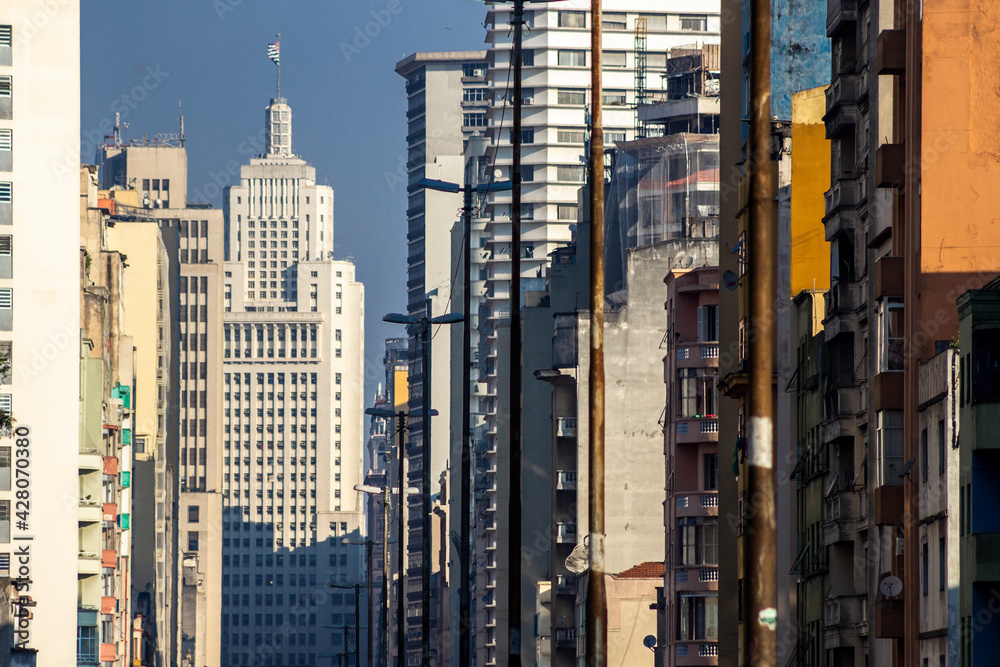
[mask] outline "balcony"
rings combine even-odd
[[[855,127],[859,120],[859,114],[857,102],[859,97],[860,79],[859,75],[853,74],[839,74],[826,90],[826,114],[824,118],[826,125],[826,139],[836,139],[847,127]]]
[[[101,662],[114,662],[117,658],[116,645],[112,644],[102,643],[100,647],[100,658]]]
[[[1000,533],[979,533],[962,538],[961,548],[970,552],[968,562],[972,563],[972,582],[979,584],[995,584],[1000,581]]]
[[[78,555],[78,573],[81,575],[96,575],[101,573],[101,556],[97,553],[81,551]]]
[[[556,630],[555,637],[555,643],[557,648],[576,648],[576,630],[573,628],[562,628]]]
[[[856,209],[860,199],[857,181],[852,178],[840,178],[833,183],[831,187],[825,194],[825,215],[824,219],[828,219],[832,215],[839,212],[844,209]]]
[[[556,486],[557,490],[575,490],[577,487],[577,472],[573,470],[559,470],[557,473],[557,482]]]
[[[864,601],[861,597],[853,596],[842,596],[825,599],[824,604],[823,633],[824,644],[827,648],[854,647],[862,632],[861,628],[867,625],[867,614]]]
[[[117,564],[117,553],[113,550],[103,550],[101,556],[101,566],[105,568],[116,568]]]
[[[101,598],[101,613],[107,615],[115,614],[118,610],[118,601],[116,597],[110,596],[105,596]]]
[[[708,367],[717,368],[718,364],[719,350],[719,346],[717,342],[700,342],[696,343],[687,343],[679,344],[677,348],[677,368],[696,367]]]
[[[89,472],[101,470],[103,465],[101,456],[96,451],[92,452],[84,452],[80,451],[79,456],[78,467],[80,471],[85,471]]]
[[[857,436],[856,420],[855,416],[857,412],[856,397],[856,390],[852,387],[841,387],[832,389],[824,395],[823,442],[830,443],[840,439],[852,438]]]
[[[842,28],[844,23],[849,22],[857,22],[858,18],[858,0],[827,0],[827,17],[826,28],[828,37],[832,36]]]
[[[577,438],[577,419],[562,417],[558,419],[557,426],[557,437],[572,438]]]
[[[675,644],[676,665],[681,666],[691,666],[714,665],[718,663],[718,644],[714,642],[702,641],[684,642],[682,641]]]
[[[119,472],[119,462],[117,457],[105,456],[103,459],[103,474],[117,477]]]
[[[117,518],[117,507],[115,503],[103,503],[102,508],[102,520],[105,522],[115,522]]]
[[[876,187],[881,188],[901,188],[905,184],[906,168],[906,153],[904,144],[885,143],[879,146],[876,151],[876,167],[875,171]]]
[[[575,596],[577,593],[578,585],[578,581],[577,577],[562,575],[557,575],[557,580],[556,591],[557,595],[566,595]]]
[[[716,492],[705,492],[701,493],[682,494],[675,496],[676,515],[679,517],[700,516],[716,516],[718,513],[718,496]]]
[[[858,515],[858,495],[853,492],[844,491],[831,493],[824,501],[824,516],[823,527],[824,545],[829,546],[837,543],[854,541],[857,535],[856,526]]]
[[[825,340],[829,341],[842,333],[850,333],[854,331],[857,320],[857,313],[862,303],[862,297],[861,284],[856,282],[838,281],[825,293],[826,313],[824,320],[824,330]]]
[[[713,416],[679,417],[675,423],[676,443],[681,444],[713,442],[718,442],[719,420]]]
[[[575,522],[561,522],[557,524],[557,534],[556,539],[557,543],[566,544],[577,544],[577,527]]]
[[[78,521],[81,523],[96,523],[102,521],[102,507],[100,503],[96,501],[83,499],[79,501],[78,514]]]

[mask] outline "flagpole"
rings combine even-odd
[[[276,36],[276,44],[279,49],[279,55],[278,60],[276,64],[277,68],[277,96],[280,100],[281,96],[280,91],[280,32]]]

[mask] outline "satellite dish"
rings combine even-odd
[[[691,267],[694,263],[694,259],[692,256],[685,254],[679,254],[674,260],[676,265],[680,268],[686,269]]]
[[[587,537],[583,541],[577,544],[571,553],[565,560],[565,565],[568,571],[576,575],[583,574],[589,567],[589,548],[587,544]]]
[[[736,289],[738,284],[738,276],[731,270],[726,270],[723,274],[722,278],[724,286],[727,290],[732,291]]]
[[[915,458],[909,458],[898,470],[894,464],[890,464],[890,468],[900,477],[904,477],[908,475],[915,464],[916,460]]]
[[[643,639],[643,644],[646,648],[653,649],[656,647],[657,641],[656,637],[653,635],[646,635]]]
[[[893,598],[897,596],[902,592],[903,584],[899,577],[890,575],[883,578],[879,585],[879,590],[886,598]]]
[[[501,169],[497,168],[499,169],[495,169],[493,173],[494,177],[494,178],[498,179],[502,178],[503,173]]]

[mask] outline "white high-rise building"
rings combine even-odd
[[[521,248],[511,249],[511,194],[494,194],[485,210],[487,243],[481,260],[485,265],[485,301],[480,313],[479,364],[485,384],[485,472],[476,482],[485,488],[475,504],[477,570],[474,599],[487,601],[473,617],[477,665],[503,664],[506,659],[506,617],[507,553],[496,537],[509,531],[506,494],[497,492],[508,487],[504,465],[496,466],[498,431],[503,435],[508,401],[505,388],[508,355],[497,332],[508,324],[512,251],[521,253],[521,294],[544,290],[551,252],[571,241],[571,227],[580,217],[578,198],[587,176],[585,143],[589,137],[591,16],[586,3],[568,2],[527,8],[523,43]],[[608,0],[603,7],[602,95],[605,144],[635,138],[637,96],[645,103],[664,97],[667,54],[671,48],[719,42],[719,0]],[[491,169],[497,181],[512,177],[512,109],[507,90],[513,91],[511,3],[489,5],[486,18],[489,69],[487,78],[494,93],[487,120],[491,146]],[[522,600],[534,599],[536,582],[522,579]],[[532,617],[522,614],[521,638],[533,635]],[[527,378],[534,369],[524,369]]]
[[[333,259],[333,190],[315,182],[315,169],[292,153],[291,108],[279,97],[266,108],[267,152],[241,168],[241,183],[226,190],[225,203],[227,246],[224,285],[223,399],[224,419],[222,546],[222,665],[321,665],[321,653],[355,652],[354,593],[346,587],[363,582],[363,550],[357,546],[364,536],[363,504],[354,486],[363,482],[363,286],[356,280],[354,263]]]
[[[13,415],[14,425],[0,433],[0,585],[5,603],[3,619],[7,634],[3,644],[11,664],[25,664],[25,653],[11,658],[10,643],[36,650],[37,666],[54,667],[77,664],[78,571],[89,570],[97,561],[82,562],[79,543],[81,347],[80,286],[81,172],[75,155],[80,136],[80,30],[79,3],[73,0],[44,7],[30,0],[5,0],[0,6],[0,350],[11,358],[11,369],[0,377],[0,409]],[[19,594],[31,596],[34,605],[23,608],[27,614],[12,624],[10,599],[16,596],[9,579],[20,579]]]

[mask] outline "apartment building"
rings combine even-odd
[[[132,511],[133,409],[132,398],[136,385],[134,340],[124,332],[126,257],[119,251],[107,247],[107,230],[110,201],[98,198],[96,166],[81,167],[80,276],[81,337],[80,366],[80,452],[78,518],[79,531],[77,664],[126,666],[132,663]],[[21,605],[18,617],[29,614],[32,607]],[[26,488],[25,484],[15,483],[15,487]]]
[[[36,2],[13,0],[0,7],[0,243],[0,347],[11,362],[0,384],[0,409],[13,417],[13,426],[0,433],[5,483],[0,491],[0,576],[15,580],[17,590],[4,593],[19,600],[17,607],[27,612],[16,621],[14,664],[73,665],[77,658],[79,571],[88,570],[100,580],[101,561],[80,557],[80,455],[81,299],[80,275],[81,177],[78,161],[64,162],[80,141],[80,65],[79,2],[66,2],[52,8],[39,23]],[[44,206],[44,224],[39,224],[39,206]],[[99,427],[97,447],[104,445]],[[98,472],[104,466],[98,455]],[[33,657],[20,649],[36,652]]]
[[[273,98],[265,110],[267,151],[242,167],[240,184],[227,188],[224,198],[226,257],[220,304],[224,313],[222,399],[221,608],[222,664],[316,664],[322,653],[364,653],[364,647],[345,642],[355,609],[351,595],[328,585],[363,584],[363,551],[347,543],[364,537],[363,494],[353,488],[363,481],[365,440],[363,430],[363,290],[352,262],[333,259],[333,189],[316,183],[314,168],[292,152],[292,110],[284,98]]]
[[[462,195],[426,189],[417,183],[424,178],[463,184],[466,145],[471,136],[485,131],[476,119],[483,118],[492,96],[487,85],[486,51],[462,51],[454,52],[416,52],[396,63],[395,71],[406,80],[407,110],[407,159],[406,163],[407,221],[407,313],[413,317],[432,317],[458,310],[462,299],[461,286],[455,284],[455,262],[459,261],[452,243],[452,226],[462,205]],[[427,374],[420,367],[420,344],[413,343],[409,371],[411,410],[415,413],[406,436],[413,445],[408,454],[411,486],[421,489],[423,464],[429,464],[432,483],[451,461],[459,461],[459,440],[451,434],[460,431],[461,415],[450,414],[453,400],[452,381],[461,381],[462,375],[453,375],[451,353],[462,337],[449,326],[436,327]],[[407,555],[413,565],[406,574],[415,582],[421,579],[421,567],[430,560],[422,554],[423,508],[421,496],[414,495],[409,499],[411,528],[407,540]],[[410,648],[413,660],[421,660],[422,590],[415,586],[407,595]],[[424,431],[419,415],[426,400],[439,415],[432,423],[429,455],[423,451]],[[457,609],[459,592],[451,590],[452,608]],[[458,497],[446,499],[457,507]],[[460,531],[456,524],[450,530]]]
[[[521,248],[511,249],[511,199],[508,193],[491,195],[482,213],[485,224],[485,300],[480,312],[478,355],[484,389],[485,422],[484,455],[497,461],[502,424],[496,422],[506,409],[499,387],[504,382],[498,331],[508,322],[512,251],[521,257],[521,294],[544,291],[551,253],[572,240],[571,228],[580,216],[579,191],[586,178],[584,158],[588,119],[590,12],[578,9],[529,7],[525,12],[525,36],[523,46]],[[717,43],[720,24],[717,3],[635,1],[607,3],[604,8],[604,138],[608,144],[633,138],[638,125],[633,105],[666,96],[666,85],[660,76],[666,72],[667,51],[673,47]],[[512,165],[510,79],[512,44],[510,4],[493,4],[486,9],[488,80],[494,96],[485,116],[468,120],[485,128],[490,139],[488,170],[497,180],[510,179]],[[498,503],[497,490],[508,483],[495,477],[484,479],[483,500],[485,518],[477,535],[477,549],[491,540],[486,527],[497,525],[496,506],[506,513],[506,503]],[[505,584],[506,552],[497,552],[499,560],[477,590],[477,596],[500,600],[501,610],[486,617],[504,617],[502,588]],[[489,665],[501,659],[495,647],[485,645],[486,632],[476,632],[478,663]],[[522,638],[535,635],[528,623],[535,606],[528,605],[522,615]],[[537,592],[536,582],[523,579],[521,600],[533,600]]]
[[[721,474],[719,481],[719,514],[738,519],[720,524],[719,639],[719,665],[734,667],[742,663],[741,651],[745,652],[742,547],[743,488],[747,414],[747,372],[746,341],[748,305],[746,247],[747,216],[746,143],[748,127],[744,119],[749,118],[750,3],[743,0],[722,0],[722,13],[742,19],[723,23],[721,44],[720,193],[720,245],[729,251],[720,254],[720,283],[728,286],[720,292],[719,441],[737,450],[738,474]],[[804,257],[792,240],[820,222],[792,211],[797,193],[790,157],[795,157],[793,94],[825,85],[829,80],[830,46],[826,39],[827,16],[823,4],[796,0],[780,0],[773,5],[771,60],[771,113],[773,122],[772,168],[779,179],[779,241],[775,248],[781,267],[790,267],[797,261],[815,273],[801,273],[804,283],[799,284],[799,273],[779,274],[778,331],[785,331],[775,371],[782,377],[793,375],[795,367],[786,368],[795,345],[790,337],[792,297],[803,289],[823,288],[823,282],[812,284],[811,276],[821,281],[830,279],[824,265],[814,263],[815,252],[807,242]],[[799,546],[794,534],[795,498],[790,485],[782,485],[777,505],[779,529],[778,570],[778,659],[787,661],[796,649],[795,610],[784,602],[792,600],[791,591],[796,585],[792,569]],[[790,403],[778,381],[775,385],[776,406],[780,412],[776,452],[779,469],[790,475],[797,458],[790,437],[795,432]]]

